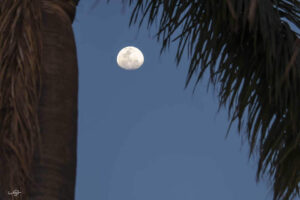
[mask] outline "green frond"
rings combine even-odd
[[[244,132],[248,139],[250,147],[250,156],[257,152],[259,157],[257,172],[257,180],[265,174],[273,181],[274,199],[291,199],[299,195],[300,175],[300,79],[300,43],[299,34],[291,29],[291,23],[300,30],[300,3],[296,0],[272,0],[268,1],[248,0],[209,0],[182,1],[176,0],[168,1],[164,0],[138,1],[130,0],[129,5],[135,4],[129,24],[137,23],[141,26],[146,19],[150,28],[156,20],[160,23],[157,35],[158,41],[162,42],[162,51],[173,42],[177,42],[177,50],[176,59],[178,65],[185,50],[189,54],[190,61],[186,84],[187,86],[195,75],[197,79],[195,85],[199,82],[206,70],[210,72],[209,84],[218,85],[219,91],[220,106],[228,106],[231,122],[237,120],[239,131]]]

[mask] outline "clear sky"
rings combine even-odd
[[[246,141],[242,146],[242,140],[233,126],[229,135],[225,140],[226,131],[228,126],[227,110],[223,109],[218,113],[218,105],[217,94],[210,90],[206,92],[206,81],[201,81],[193,95],[193,83],[185,90],[184,86],[188,67],[188,59],[184,58],[177,69],[175,61],[176,46],[173,46],[159,57],[160,45],[153,37],[156,28],[149,32],[145,27],[139,30],[137,26],[128,27],[131,9],[122,7],[121,1],[113,0],[108,4],[103,0],[92,10],[94,0],[81,0],[77,8],[77,14],[73,25],[77,46],[79,69],[79,113],[78,136],[78,158],[76,192],[76,200],[94,199],[99,200],[223,200],[272,200],[271,189],[266,181],[256,184],[255,178],[256,170],[256,164],[254,160],[248,160],[248,145]],[[126,71],[117,66],[116,59],[118,51],[125,46],[136,46],[143,52],[145,59],[144,65],[136,71]]]

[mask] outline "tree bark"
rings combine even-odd
[[[42,36],[43,40],[42,63],[42,92],[39,105],[39,116],[41,139],[41,155],[35,159],[33,173],[37,184],[30,188],[30,200],[69,200],[74,199],[75,188],[76,166],[77,128],[77,110],[78,88],[78,73],[76,49],[72,27],[73,16],[70,17],[71,20],[63,19],[62,15],[57,14],[57,12],[48,12],[42,11]],[[75,14],[75,7],[73,11]]]

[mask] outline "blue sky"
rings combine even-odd
[[[193,95],[193,82],[186,90],[184,87],[189,60],[185,57],[177,68],[175,61],[176,45],[172,47],[160,56],[160,45],[153,37],[155,30],[149,31],[144,27],[138,31],[138,26],[127,27],[131,11],[128,7],[122,7],[121,1],[111,1],[108,5],[103,0],[92,10],[93,1],[82,0],[77,8],[77,14],[73,25],[77,46],[79,69],[79,97],[78,154],[76,193],[76,200],[94,199],[105,200],[209,200],[271,200],[272,194],[267,181],[256,184],[255,178],[256,164],[254,160],[248,160],[248,146],[246,141],[242,146],[242,140],[233,126],[226,140],[225,136],[228,125],[227,110],[222,109],[219,113],[217,95],[212,90],[206,91],[206,81],[201,81]],[[136,46],[143,52],[145,59],[144,65],[136,71],[126,71],[117,66],[116,57],[119,50],[126,46]]]

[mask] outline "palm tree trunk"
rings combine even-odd
[[[77,109],[78,75],[76,49],[72,27],[72,23],[75,13],[75,0],[24,0],[20,1],[4,0],[0,4],[0,200],[7,200],[59,200],[70,200],[74,199],[76,168],[77,122]],[[13,191],[22,193],[16,195]]]
[[[77,104],[78,82],[78,74],[76,50],[72,27],[72,22],[75,11],[75,7],[71,8],[70,13],[62,13],[58,10],[50,8],[52,5],[46,5],[42,12],[42,35],[43,43],[41,76],[42,82],[42,89],[38,113],[40,125],[41,143],[41,149],[40,156],[35,159],[33,166],[34,177],[36,180],[36,185],[30,188],[30,200],[69,200],[74,199],[76,168],[77,125]],[[68,14],[68,18],[64,18],[64,14]]]

